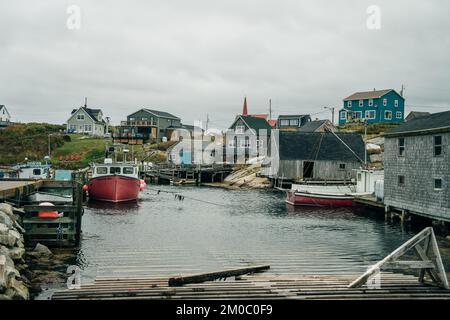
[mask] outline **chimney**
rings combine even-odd
[[[85,97],[85,102],[84,106],[86,109],[87,105],[87,97]]]

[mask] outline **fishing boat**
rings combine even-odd
[[[349,185],[326,186],[308,185],[301,185],[293,184],[290,190],[285,191],[287,193],[285,202],[291,205],[298,206],[302,205],[305,206],[353,206],[356,193],[353,186]]]
[[[111,202],[120,202],[138,200],[139,192],[143,190],[146,183],[139,179],[138,172],[138,166],[134,163],[120,163],[114,162],[108,157],[103,164],[92,164],[92,177],[87,185],[83,189],[88,192],[90,199]]]

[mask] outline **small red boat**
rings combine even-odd
[[[334,207],[341,206],[353,206],[354,204],[353,199],[355,198],[351,195],[339,194],[316,193],[297,191],[291,190],[287,192],[286,204],[287,203],[295,206],[299,205],[312,206],[330,206]]]
[[[108,163],[107,159],[104,164],[94,164],[92,167],[93,175],[89,183],[85,188],[88,192],[90,199],[112,202],[119,202],[130,201],[138,199],[139,192],[143,190],[146,183],[139,179],[137,165],[132,163]]]

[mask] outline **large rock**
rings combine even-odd
[[[2,211],[0,211],[0,224],[4,224],[5,225],[9,228],[11,228],[14,224],[13,220],[4,212]]]
[[[15,247],[9,250],[9,257],[13,260],[17,261],[22,259],[25,253],[25,248]]]
[[[378,162],[382,162],[383,160],[383,154],[371,154],[370,157],[370,162],[374,163]]]
[[[9,247],[19,246],[23,247],[23,237],[20,233],[13,229],[8,228],[5,224],[0,224],[0,245],[3,245]]]
[[[23,282],[18,280],[14,278],[11,282],[9,287],[6,291],[5,293],[13,299],[16,300],[28,300],[29,298],[29,292],[27,287]]]
[[[33,253],[37,254],[39,256],[43,256],[48,257],[52,256],[52,253],[50,249],[44,245],[38,243],[35,248],[34,247]]]
[[[11,219],[15,221],[16,219],[16,217],[14,213],[14,209],[11,205],[4,203],[0,203],[0,212],[3,212],[9,216],[10,218]]]

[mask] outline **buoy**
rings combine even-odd
[[[58,218],[59,216],[58,212],[56,211],[39,211],[38,213],[38,217],[43,218]],[[55,205],[49,202],[43,202],[38,205],[40,206],[53,206]]]
[[[83,185],[82,190],[84,191],[88,191],[89,190],[89,186],[87,185]]]
[[[140,182],[140,191],[143,191],[145,189],[146,183],[145,181],[141,179]]]

